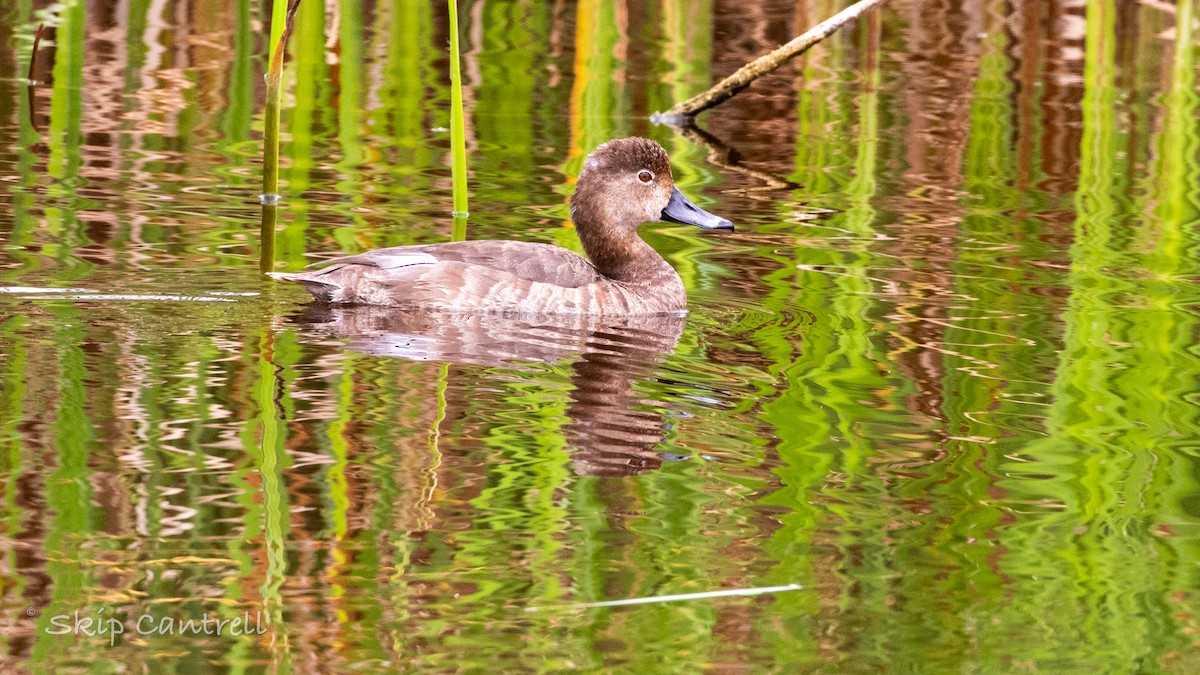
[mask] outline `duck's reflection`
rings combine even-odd
[[[655,450],[663,439],[667,403],[646,399],[638,393],[639,384],[652,378],[657,366],[676,348],[686,320],[681,316],[607,318],[587,317],[510,317],[490,315],[414,312],[375,307],[310,307],[296,320],[347,341],[348,348],[365,354],[478,365],[514,367],[524,363],[571,362],[572,371],[567,430],[575,471],[581,475],[618,477],[634,475],[660,467],[667,455]]]

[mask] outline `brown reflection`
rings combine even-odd
[[[685,138],[707,150],[707,162],[726,170],[739,173],[761,181],[764,185],[760,187],[740,189],[744,193],[790,189],[801,187],[789,179],[743,165],[741,154],[737,149],[727,144],[719,138],[695,124],[694,120],[689,120],[673,128]]]
[[[572,371],[566,435],[573,450],[574,470],[581,475],[616,477],[634,475],[660,467],[665,457],[654,449],[663,439],[665,403],[647,399],[638,393],[639,384],[652,379],[656,366],[674,351],[686,323],[682,316],[608,318],[586,317],[519,317],[402,311],[375,307],[311,307],[295,319],[348,342],[348,348],[365,354],[519,369],[522,364],[570,362]]]
[[[37,58],[39,46],[43,36],[45,27],[43,22],[39,24],[35,34],[33,45],[31,49],[26,84],[28,103],[28,114],[30,125],[34,131],[40,133],[41,131],[37,121],[36,110],[36,98],[34,89],[36,84],[35,75],[37,63]]]

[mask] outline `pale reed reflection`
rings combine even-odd
[[[375,307],[311,307],[295,318],[298,323],[345,340],[350,350],[370,355],[520,369],[522,364],[570,362],[572,387],[565,431],[573,450],[573,469],[582,476],[630,476],[660,467],[665,457],[654,449],[663,440],[667,402],[650,400],[638,393],[639,383],[652,381],[656,366],[675,350],[686,322],[683,316],[608,318],[569,316],[510,317],[493,315],[415,312]]]

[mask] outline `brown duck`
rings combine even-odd
[[[294,273],[274,273],[270,276],[303,284],[319,303],[356,304],[450,311],[612,316],[675,313],[686,309],[686,293],[678,273],[658,253],[638,236],[637,229],[644,222],[663,221],[693,225],[706,229],[733,230],[731,222],[700,209],[675,188],[666,151],[655,142],[640,138],[623,138],[601,145],[586,159],[571,201],[571,215],[588,259],[561,247],[538,243],[486,240],[394,247],[323,261],[319,269]]]

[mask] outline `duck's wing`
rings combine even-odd
[[[593,265],[580,255],[558,246],[538,243],[496,240],[480,240],[426,245],[415,245],[378,249],[355,255],[335,258],[312,264],[323,272],[350,265],[362,265],[387,270],[393,270],[416,265],[435,265],[441,263],[458,263],[511,275],[524,281],[574,288],[596,282],[601,278]]]
[[[320,302],[390,305],[409,305],[444,304],[449,307],[498,309],[488,299],[503,296],[511,301],[531,295],[559,295],[566,290],[593,284],[604,279],[586,259],[566,249],[546,244],[504,241],[471,241],[441,244],[394,247],[322,261],[318,269],[296,273],[274,273],[274,277],[303,284]]]

